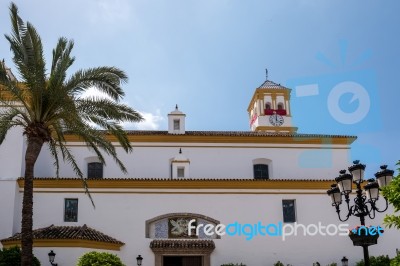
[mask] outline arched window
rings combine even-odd
[[[272,109],[271,108],[271,103],[267,102],[265,105],[265,109],[268,110]]]
[[[268,165],[266,164],[255,164],[253,165],[254,179],[269,179],[269,172]]]
[[[278,103],[278,110],[283,110],[284,108],[283,107],[283,103]]]
[[[92,163],[88,163],[88,170],[87,177],[90,178],[103,178],[103,164],[99,162],[90,162]]]

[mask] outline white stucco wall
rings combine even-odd
[[[237,221],[241,223],[276,223],[282,220],[282,199],[295,199],[297,204],[297,222],[305,224],[322,222],[323,224],[338,223],[335,211],[330,205],[330,200],[322,190],[313,195],[290,191],[204,190],[200,191],[192,190],[183,191],[171,190],[91,190],[97,208],[92,206],[87,196],[73,189],[49,189],[38,189],[34,196],[34,228],[40,228],[52,225],[87,225],[126,243],[118,253],[127,265],[135,265],[135,258],[140,253],[144,258],[143,266],[154,266],[154,255],[149,246],[151,239],[145,238],[145,221],[160,215],[171,213],[196,213],[208,216],[227,224]],[[337,145],[333,148],[327,143],[323,145],[267,143],[263,144],[241,143],[156,143],[134,142],[132,154],[125,154],[121,148],[117,148],[120,158],[128,169],[128,174],[123,174],[109,157],[106,157],[107,164],[104,168],[103,177],[170,178],[171,168],[171,158],[175,157],[182,147],[182,153],[190,162],[190,178],[236,178],[253,179],[253,163],[259,159],[268,159],[270,179],[330,179],[336,177],[339,170],[349,165],[349,150],[347,145]],[[353,247],[348,237],[293,237],[283,241],[279,238],[257,236],[248,242],[244,237],[222,236],[222,239],[215,240],[216,248],[211,257],[211,265],[216,266],[231,262],[237,263],[242,262],[250,266],[269,266],[278,260],[298,266],[310,265],[317,260],[323,265],[334,261],[338,262],[342,256],[346,256],[353,262],[363,257],[361,248]],[[22,176],[24,143],[20,133],[15,131],[0,148],[0,156],[2,168],[0,175],[0,200],[6,207],[0,209],[0,238],[6,238],[20,231],[22,195],[14,179]],[[56,263],[60,266],[75,265],[77,258],[90,249],[73,248],[49,248],[34,248],[35,255],[47,266],[48,262],[47,253],[52,249],[57,253]],[[393,256],[400,238],[399,233],[393,230],[387,230],[377,246],[371,247],[371,255],[389,254]],[[44,146],[35,168],[35,176],[40,177],[55,177],[55,171],[52,159]],[[94,153],[86,148],[82,143],[70,143],[71,150],[85,175],[87,170],[86,164],[93,159]],[[63,222],[64,198],[79,198],[79,216],[77,223]],[[75,174],[69,165],[61,163],[60,176],[74,178]],[[372,224],[381,224],[382,216],[379,216]],[[358,224],[357,220],[352,219],[350,224]]]
[[[270,144],[203,144],[195,143],[191,144],[183,143],[133,143],[133,153],[125,154],[121,148],[117,148],[119,156],[127,168],[128,174],[123,174],[112,160],[107,156],[107,164],[104,168],[104,177],[170,178],[171,169],[170,162],[178,153],[181,147],[183,153],[190,161],[190,178],[253,178],[253,159],[263,158],[271,160],[270,179],[328,179],[336,177],[340,169],[345,169],[349,164],[349,149],[344,145],[339,145],[334,149],[330,149],[328,144],[322,146],[308,144],[304,145]],[[51,177],[56,174],[48,150],[43,148],[35,169],[36,176]],[[71,150],[75,157],[78,164],[86,176],[86,159],[95,155],[84,146],[70,146]],[[72,178],[75,174],[69,165],[61,165],[60,176]]]
[[[18,218],[15,217],[17,210],[20,211],[19,205],[15,203],[18,202],[20,196],[18,192],[18,186],[15,180],[0,180],[0,223],[0,239],[6,238],[11,236],[14,232],[13,228],[15,223],[19,222]],[[0,242],[0,247],[2,246]]]
[[[227,224],[235,222],[252,224],[260,221],[266,224],[282,221],[282,199],[296,199],[297,222],[304,224],[339,224],[334,208],[330,204],[330,198],[322,191],[318,194],[221,194],[225,192],[201,194],[194,190],[189,194],[166,193],[168,194],[146,193],[144,191],[119,193],[110,190],[106,193],[97,193],[93,189],[92,194],[97,208],[93,208],[88,198],[82,193],[39,193],[35,193],[34,222],[34,228],[46,227],[52,224],[59,225],[81,225],[86,224],[125,243],[119,254],[127,265],[134,265],[136,255],[141,254],[144,258],[144,266],[154,266],[154,255],[149,246],[151,239],[145,238],[145,221],[160,215],[168,213],[198,213],[218,220],[222,223]],[[221,240],[214,240],[216,248],[211,257],[211,265],[216,266],[230,262],[242,262],[249,266],[270,266],[278,260],[298,266],[309,265],[318,260],[322,266],[332,262],[338,262],[344,255],[353,263],[362,258],[362,249],[358,247],[353,247],[349,237],[338,236],[334,237],[322,236],[307,237],[301,236],[291,237],[284,241],[277,237],[257,236],[253,239],[248,241],[242,236],[223,236]],[[378,241],[378,245],[370,247],[370,255],[378,255],[387,254],[394,256],[395,248],[400,248],[400,232],[392,229],[386,231]],[[79,198],[79,215],[77,223],[63,223],[63,210],[64,198],[75,198]],[[58,261],[64,261],[58,266],[73,265],[79,252],[73,252],[55,249]],[[367,218],[367,225],[380,225],[382,221],[382,214],[372,221]],[[351,218],[349,222],[351,228],[360,222],[355,218]]]
[[[14,179],[14,180],[22,175],[24,167],[24,154],[25,146],[24,139],[22,133],[22,129],[18,127],[19,128],[12,128],[8,133],[4,141],[0,146],[0,165],[1,169],[0,176],[0,180],[5,180]]]

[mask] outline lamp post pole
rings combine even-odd
[[[357,160],[348,169],[350,173],[347,173],[346,170],[341,170],[339,176],[335,180],[338,184],[333,184],[327,193],[331,198],[332,202],[332,206],[334,206],[338,215],[339,220],[343,222],[347,221],[352,216],[359,217],[361,226],[365,227],[365,217],[367,216],[371,219],[375,219],[376,212],[381,213],[387,210],[388,206],[388,201],[384,197],[386,205],[384,209],[381,209],[376,206],[376,203],[379,198],[379,188],[387,185],[392,181],[394,170],[388,170],[386,165],[381,166],[381,170],[375,174],[376,179],[369,179],[368,184],[364,186],[364,191],[362,190],[361,185],[364,181],[364,173],[366,166],[362,164]],[[376,243],[365,242],[358,245],[363,247],[363,251],[365,266],[370,266],[368,246]],[[340,206],[342,203],[342,196],[344,195],[347,208],[347,213],[344,219],[341,216]],[[354,199],[354,204],[350,205],[350,195],[352,191],[352,186],[353,182],[356,186],[356,196]],[[356,244],[353,240],[353,244],[356,245]]]
[[[362,208],[360,209],[365,210],[366,206],[365,205],[365,201],[362,197],[362,191],[360,183],[357,183],[356,197],[357,201],[355,202],[359,202],[359,208]],[[363,245],[363,254],[364,258],[365,266],[369,266],[370,265],[369,258],[369,254],[368,245]],[[359,217],[360,219],[360,224],[363,226],[365,226],[365,216],[368,215],[364,210],[360,215]]]

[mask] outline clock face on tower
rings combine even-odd
[[[282,116],[275,113],[276,114],[271,115],[269,119],[269,122],[274,126],[281,126],[284,122],[284,118]]]

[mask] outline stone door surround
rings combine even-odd
[[[203,257],[203,266],[211,266],[210,261],[210,255],[215,248],[214,240],[192,240],[188,239],[176,240],[166,239],[164,240],[154,240],[150,243],[150,247],[155,255],[155,266],[163,266],[163,256],[169,255],[182,256],[190,256],[190,255]]]

